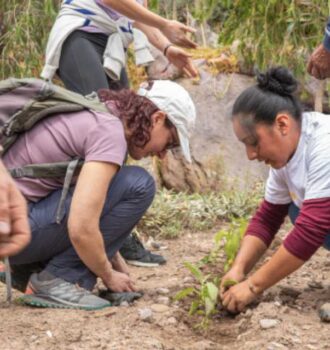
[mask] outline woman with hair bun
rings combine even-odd
[[[223,304],[230,312],[240,312],[260,294],[302,266],[322,245],[329,250],[330,244],[330,118],[320,113],[314,112],[303,113],[298,100],[294,95],[298,83],[285,67],[270,68],[265,74],[258,74],[258,84],[247,89],[236,99],[232,113],[232,120],[234,131],[237,137],[245,146],[249,160],[257,160],[270,166],[269,177],[267,181],[264,200],[250,222],[231,270],[222,278],[221,295]],[[269,246],[288,214],[294,226],[273,256],[258,269],[246,277]],[[320,310],[321,320],[330,321],[330,304],[325,304]],[[229,279],[236,279],[239,283],[226,290],[224,282]]]

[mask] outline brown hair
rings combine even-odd
[[[130,140],[136,147],[144,147],[146,143],[148,143],[150,139],[150,129],[152,125],[151,117],[155,112],[160,111],[158,107],[148,99],[142,96],[137,95],[133,90],[125,89],[117,91],[102,89],[97,92],[101,102],[112,101],[119,112],[118,118],[120,118],[126,126],[133,133]]]

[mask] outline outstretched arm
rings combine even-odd
[[[123,15],[133,20],[147,25],[158,29],[167,37],[169,41],[176,45],[188,48],[195,48],[197,45],[192,41],[186,37],[186,33],[195,31],[194,29],[187,26],[179,22],[173,20],[169,20],[162,17],[154,13],[138,3],[134,0],[103,0],[104,4],[108,5],[115,10],[119,12]]]

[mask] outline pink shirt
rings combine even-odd
[[[85,110],[80,112],[60,114],[47,118],[25,133],[21,135],[15,143],[3,157],[3,162],[8,169],[20,167],[29,164],[47,163],[65,161],[78,157],[89,161],[102,161],[122,165],[124,161],[127,149],[122,122],[116,117],[110,114]],[[62,188],[63,183],[63,179],[42,179],[20,178],[15,180],[19,188],[27,199],[31,201],[37,201],[46,196],[53,191]]]

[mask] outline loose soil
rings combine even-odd
[[[269,290],[256,305],[235,317],[228,315],[215,316],[207,330],[194,329],[197,319],[187,316],[188,302],[171,302],[167,305],[167,301],[179,291],[193,283],[182,263],[186,261],[195,262],[207,254],[212,246],[212,237],[217,231],[213,230],[208,232],[192,234],[186,233],[177,239],[163,242],[168,248],[160,252],[169,260],[165,266],[154,268],[145,268],[131,267],[132,275],[139,289],[144,291],[144,297],[130,306],[113,307],[98,311],[84,311],[31,308],[14,303],[8,307],[5,302],[5,285],[0,286],[1,337],[0,350],[23,349],[64,349],[73,350],[92,349],[131,350],[150,349],[177,350],[235,349],[254,350],[265,349],[269,350],[286,349],[330,349],[330,323],[320,323],[317,313],[318,307],[324,302],[330,300],[330,268],[329,253],[321,249],[297,272]],[[262,319],[278,320],[274,328],[262,329],[260,323]],[[152,309],[152,318],[147,321],[141,319],[139,309]],[[280,238],[276,238],[275,247],[280,244]],[[15,291],[14,296],[19,297],[20,293]]]

